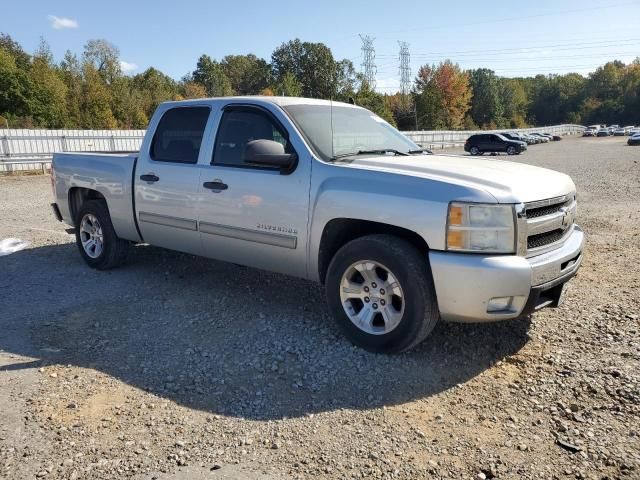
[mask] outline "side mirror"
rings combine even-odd
[[[245,149],[243,162],[252,164],[276,167],[283,169],[291,168],[298,157],[295,153],[290,154],[285,153],[284,146],[280,143],[275,141],[263,139],[259,139],[248,142]]]

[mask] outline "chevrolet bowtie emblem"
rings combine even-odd
[[[563,213],[562,220],[562,229],[565,230],[570,227],[573,223],[573,219],[574,220],[572,211],[566,207],[564,207],[559,210]]]

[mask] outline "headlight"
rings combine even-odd
[[[447,250],[467,252],[500,253],[515,253],[515,221],[513,205],[485,204],[470,204],[458,202],[449,204],[446,243]]]

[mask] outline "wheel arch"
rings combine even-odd
[[[90,200],[103,200],[109,209],[105,196],[96,190],[84,187],[73,187],[69,189],[68,196],[68,200],[69,210],[73,224],[75,226],[77,214],[84,203]]]
[[[421,252],[425,252],[425,259],[429,258],[426,254],[429,250],[429,246],[423,237],[414,231],[405,228],[390,224],[373,221],[350,218],[334,218],[325,224],[321,236],[318,254],[318,277],[321,283],[324,284],[329,265],[336,252],[344,245],[353,240],[367,235],[376,234],[388,234],[404,239],[413,245]]]

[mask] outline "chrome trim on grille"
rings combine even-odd
[[[525,203],[521,212],[522,218],[518,217],[518,246],[517,253],[526,257],[531,257],[543,254],[562,246],[574,230],[575,218],[577,210],[577,205],[575,191],[566,195]],[[529,238],[535,235],[540,235],[559,230],[564,230],[562,237],[548,244],[528,249]],[[538,214],[527,218],[527,212],[536,209],[557,206],[558,210],[542,215]]]
[[[529,236],[547,232],[557,229],[564,229],[570,227],[573,223],[573,219],[575,215],[577,205],[575,201],[572,204],[565,207],[561,207],[557,212],[547,215],[528,219],[528,234]],[[571,221],[567,224],[565,220],[568,211]]]
[[[548,206],[567,202],[575,197],[575,193],[571,193],[565,195],[548,199],[530,202],[525,204],[527,209],[531,209],[536,208]]]

